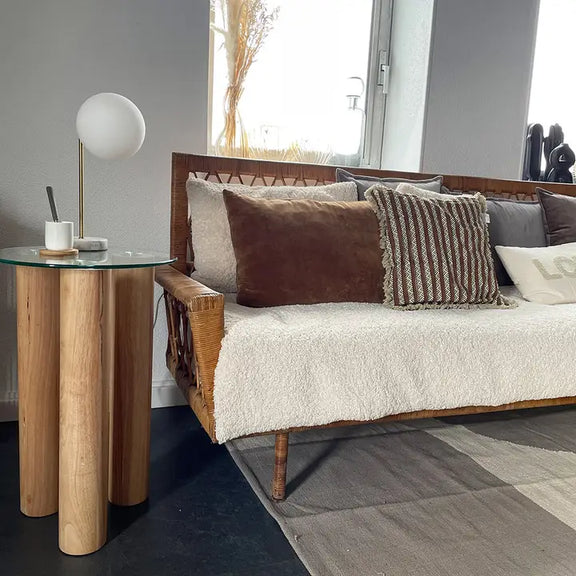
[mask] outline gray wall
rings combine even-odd
[[[0,246],[42,244],[44,220],[50,217],[43,187],[53,184],[63,218],[77,220],[77,170],[75,116],[79,105],[90,95],[104,91],[118,92],[133,100],[141,110],[147,122],[147,138],[138,155],[123,162],[105,162],[86,155],[86,234],[108,236],[112,245],[169,251],[169,213],[170,155],[172,151],[206,152],[209,0],[2,0],[0,19]],[[13,271],[0,265],[0,404],[16,396],[16,347],[14,287]],[[162,311],[155,331],[154,386],[155,402],[172,398],[171,380],[164,366],[165,320]]]
[[[422,171],[513,178],[519,177],[525,127],[526,123],[539,0],[436,0],[422,161]]]

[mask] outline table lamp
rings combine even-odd
[[[132,156],[140,149],[145,137],[145,121],[140,111],[132,101],[125,97],[114,93],[101,93],[90,97],[81,106],[76,117],[76,128],[78,136],[79,164],[79,235],[74,241],[74,247],[81,251],[94,251],[107,250],[108,242],[106,238],[88,237],[84,235],[84,148],[95,156],[107,160],[127,158]]]

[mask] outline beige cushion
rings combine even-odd
[[[307,199],[322,201],[357,201],[355,183],[340,183],[322,186],[259,186],[253,187],[240,184],[223,184],[205,181],[191,176],[187,182],[187,192],[191,217],[192,242],[194,251],[194,271],[191,276],[212,288],[223,293],[236,293],[236,263],[223,196],[224,189],[254,198]]]
[[[508,273],[524,298],[529,301],[544,304],[576,303],[576,242],[556,246],[527,248],[523,247],[495,246],[495,248]]]
[[[456,195],[441,193],[425,188],[407,183],[400,183],[395,189],[398,193],[403,193],[424,198],[446,200],[450,200],[458,198],[463,195]],[[393,190],[395,188],[390,188]]]

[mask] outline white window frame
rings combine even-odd
[[[387,94],[387,84],[389,77],[390,45],[392,30],[393,4],[394,0],[373,0],[373,6],[370,43],[369,48],[369,60],[366,85],[365,112],[362,141],[362,149],[361,166],[379,168],[381,164],[382,153],[384,141],[384,130]],[[210,37],[208,91],[207,144],[209,148],[212,142],[213,86],[213,68],[214,32],[211,28]],[[386,66],[387,70],[382,70],[381,66]]]
[[[366,98],[366,110],[362,160],[361,161],[362,166],[377,168],[381,167],[382,152],[384,143],[384,131],[387,95],[390,70],[390,45],[392,30],[393,0],[374,0],[371,34],[369,62],[367,75]]]

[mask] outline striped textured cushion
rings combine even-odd
[[[375,186],[367,191],[366,196],[378,217],[385,272],[384,287],[384,303],[394,308],[409,309],[436,308],[510,307],[516,304],[501,295],[494,270],[485,220],[486,200],[482,195],[469,196],[424,198],[414,194],[394,191],[382,186]]]

